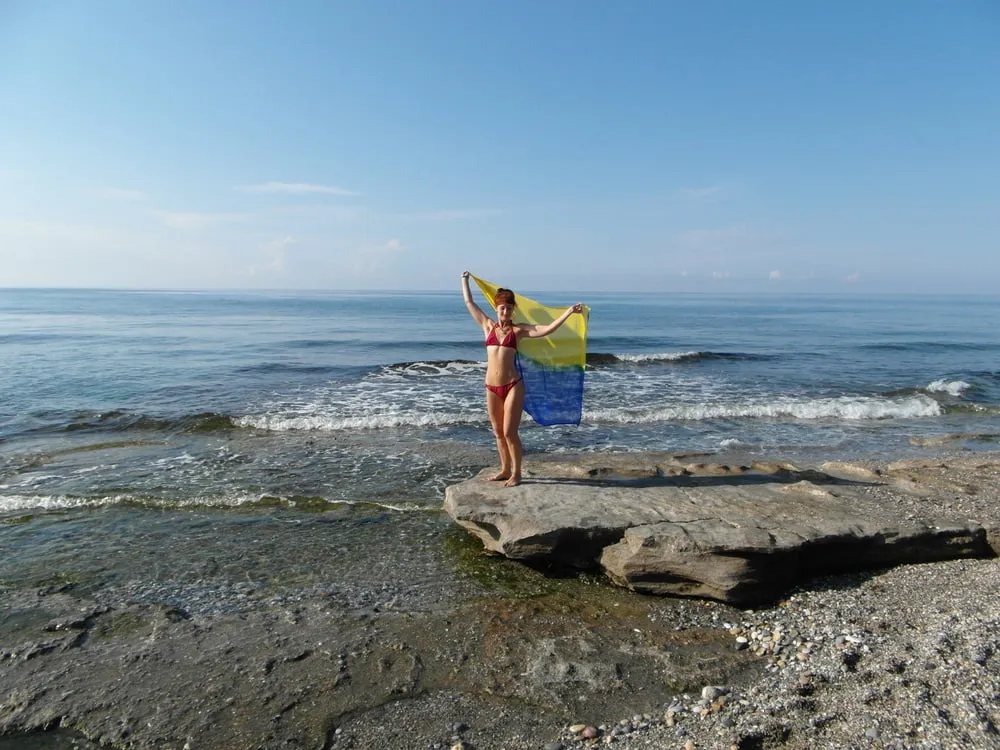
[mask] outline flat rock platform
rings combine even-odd
[[[446,489],[444,508],[454,521],[482,540],[485,549],[536,567],[602,569],[616,584],[647,594],[705,597],[745,606],[777,600],[792,586],[815,575],[966,557],[994,557],[1000,554],[1000,464],[989,458],[913,459],[889,464],[826,462],[810,469],[782,461],[755,461],[749,464],[712,462],[698,455],[636,454],[591,454],[567,460],[533,462],[521,485],[512,489],[486,479],[490,471]]]

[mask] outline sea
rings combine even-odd
[[[454,578],[442,548],[452,527],[441,509],[445,488],[496,464],[494,439],[485,413],[483,342],[456,289],[446,292],[181,291],[0,289],[0,589],[55,586],[112,602],[151,601],[212,615],[312,594],[336,598],[346,609],[376,606],[387,596],[399,607],[421,608]],[[1000,441],[1000,296],[850,295],[743,295],[529,291],[528,295],[554,307],[582,301],[591,308],[582,424],[541,428],[526,416],[521,431],[528,466],[540,456],[619,451],[710,453],[814,462],[836,459],[914,457],[941,450],[996,450]]]

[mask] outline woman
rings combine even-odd
[[[524,400],[524,386],[516,367],[517,342],[522,338],[537,338],[547,336],[562,326],[573,313],[582,313],[584,306],[579,303],[568,308],[555,320],[547,325],[514,324],[512,319],[516,303],[514,294],[510,289],[499,288],[495,296],[496,322],[487,316],[473,300],[469,284],[470,272],[462,273],[462,285],[464,300],[470,314],[483,330],[487,355],[487,368],[485,382],[487,410],[495,436],[501,464],[499,472],[488,478],[492,481],[504,481],[507,487],[517,486],[521,481],[522,445],[518,433]]]

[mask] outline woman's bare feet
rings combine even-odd
[[[521,477],[518,473],[518,475],[513,475],[508,478],[504,485],[506,487],[511,487],[518,486],[521,482]]]
[[[501,470],[500,472],[494,475],[488,477],[488,481],[500,481],[509,480],[511,476],[509,471],[505,471]]]

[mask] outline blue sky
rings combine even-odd
[[[1000,286],[1000,5],[993,0],[776,2],[655,1],[643,2],[432,0],[329,2],[104,1],[8,0],[0,4],[0,285],[186,288],[451,289],[465,269],[517,289],[838,292],[996,292]]]

